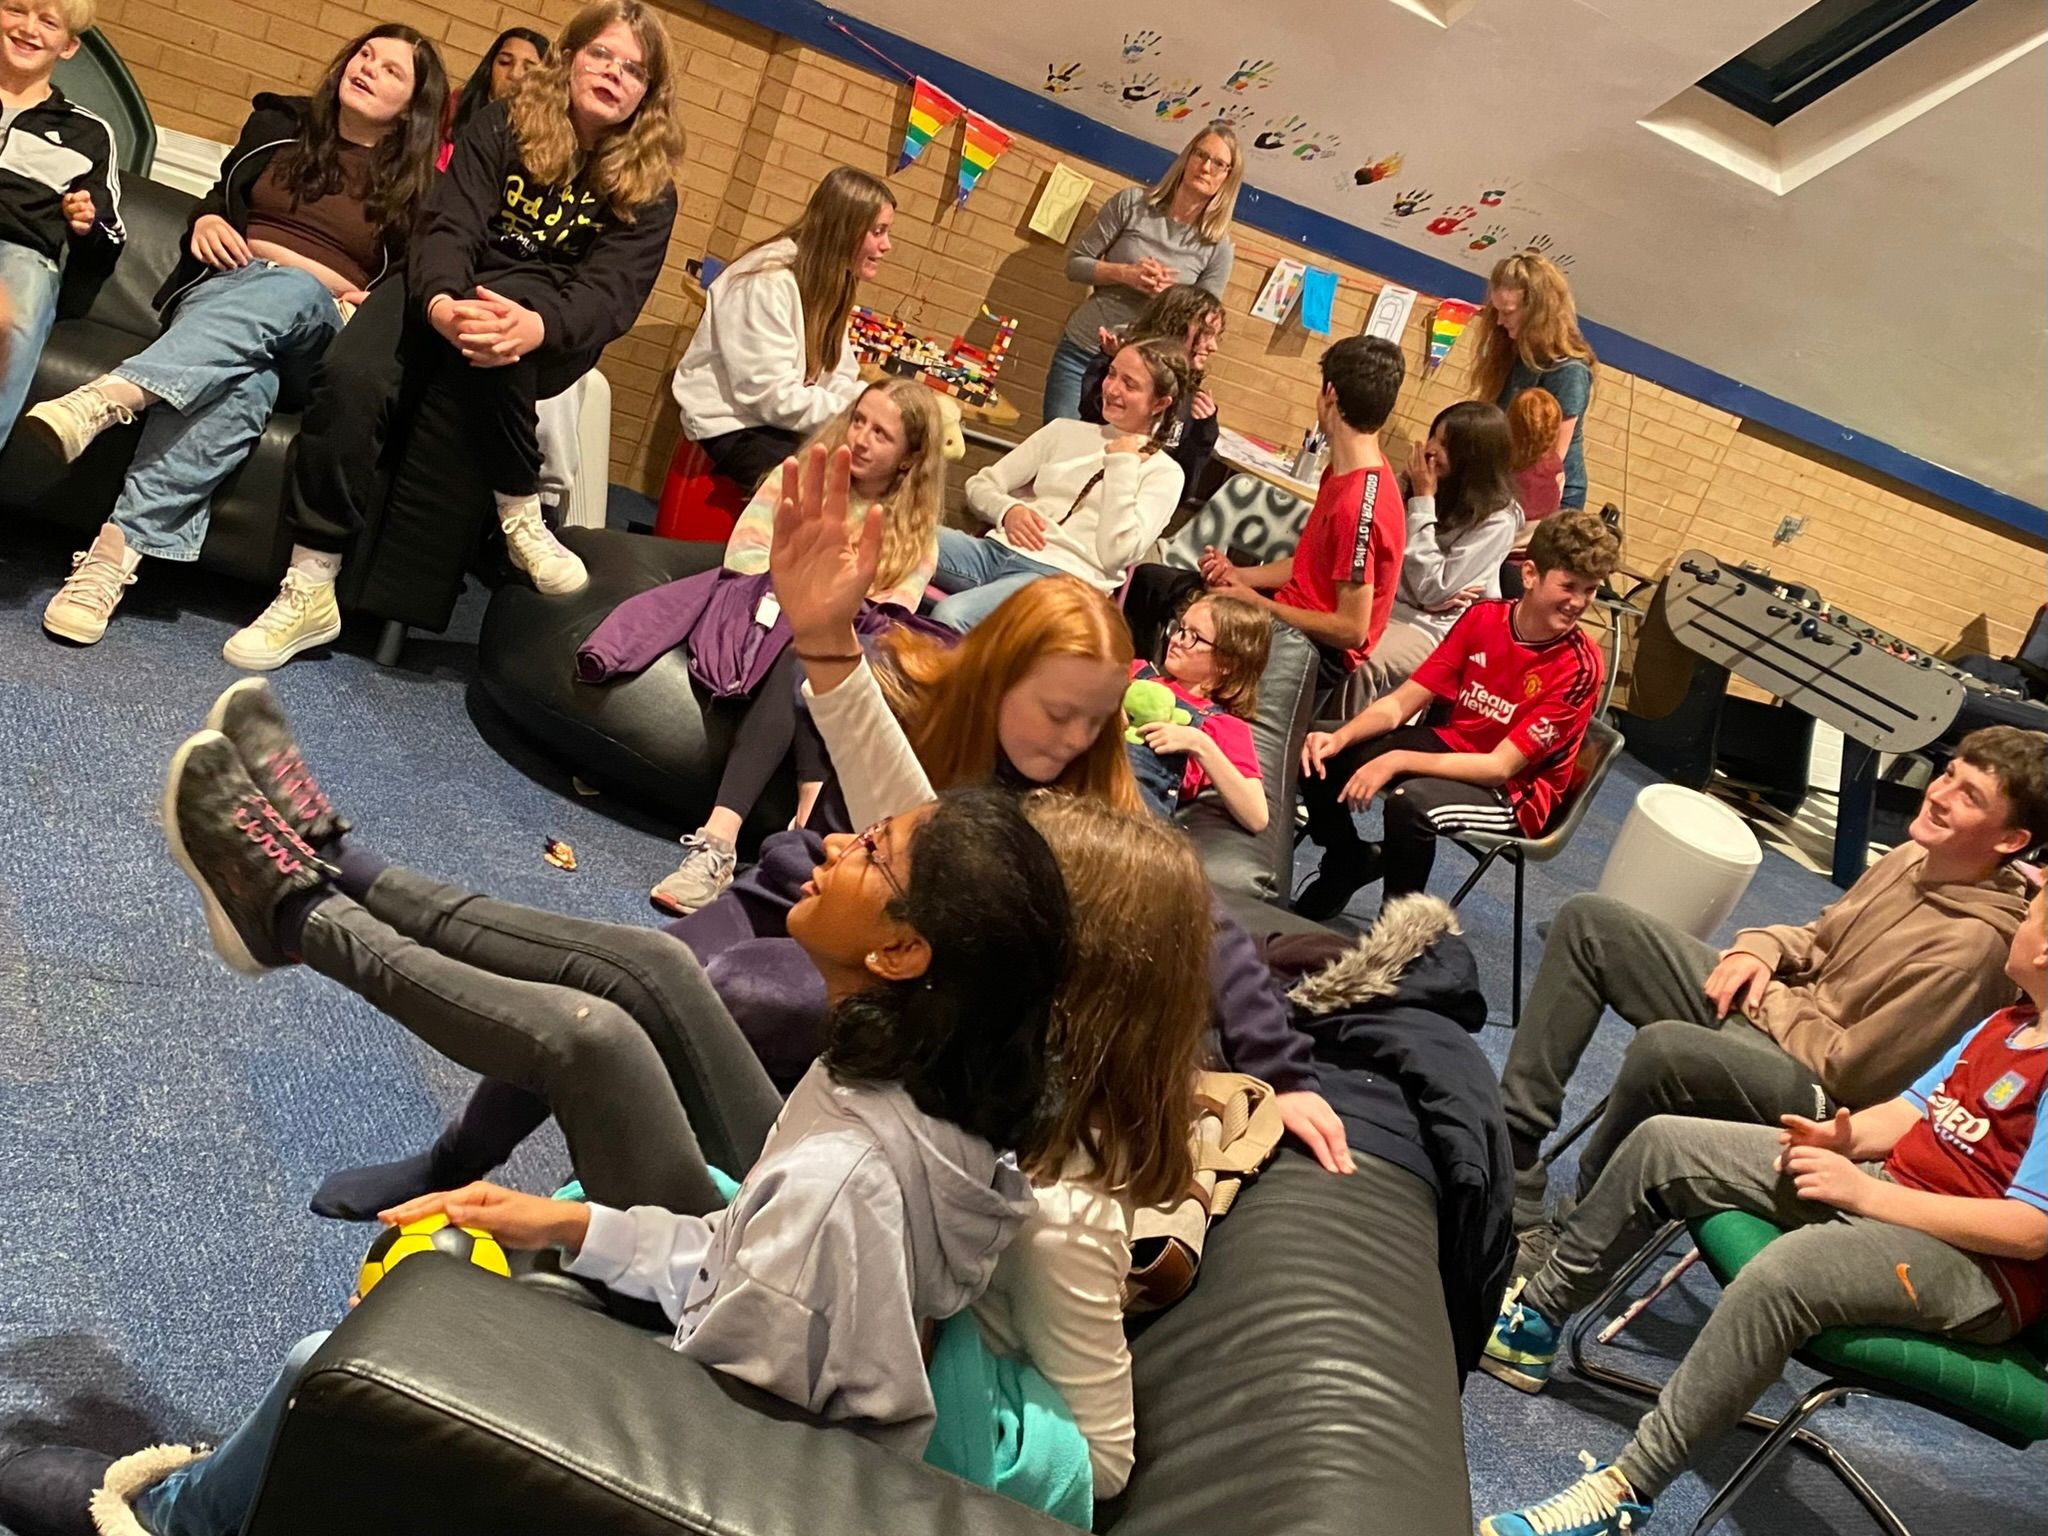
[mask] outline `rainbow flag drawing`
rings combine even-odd
[[[918,158],[928,143],[959,117],[964,109],[958,102],[923,78],[918,76],[914,82],[913,97],[908,115],[903,145],[895,170],[900,171]]]
[[[956,207],[963,205],[981,178],[1011,145],[1011,135],[978,113],[970,110],[966,114],[966,125],[958,173]]]
[[[1478,306],[1465,301],[1446,299],[1440,301],[1431,321],[1425,372],[1432,375],[1448,355],[1470,321],[1478,312]]]

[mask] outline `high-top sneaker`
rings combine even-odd
[[[127,587],[135,583],[139,556],[129,549],[119,528],[110,523],[103,525],[90,548],[73,556],[73,571],[46,606],[41,623],[49,633],[85,646],[102,639],[112,614]]]
[[[350,830],[350,823],[336,811],[305,761],[274,692],[263,678],[245,678],[233,684],[218,697],[207,716],[207,726],[224,734],[231,742],[245,770],[289,824],[294,833],[316,851]]]
[[[162,798],[162,819],[171,854],[202,896],[211,940],[222,959],[234,969],[253,975],[294,962],[276,937],[279,907],[290,898],[317,892],[334,871],[314,854],[244,768],[232,742],[219,731],[206,730],[188,739],[174,755]]]
[[[223,657],[232,665],[250,671],[276,670],[304,651],[329,643],[340,636],[342,625],[333,581],[318,581],[295,567],[286,571],[278,594],[257,618],[229,638],[223,646]]]
[[[498,509],[509,558],[529,577],[536,589],[545,594],[563,595],[579,591],[588,584],[588,572],[582,559],[562,545],[543,520],[538,499],[527,498],[520,502],[505,502]]]
[[[133,411],[107,397],[96,380],[79,387],[58,398],[35,405],[23,414],[23,422],[41,430],[66,464],[74,462],[103,431],[116,423],[129,424],[135,420]]]

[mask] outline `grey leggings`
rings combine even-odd
[[[724,1204],[707,1174],[707,1160],[738,1177],[755,1160],[781,1107],[780,1098],[686,945],[656,930],[575,919],[480,897],[395,867],[378,875],[361,904],[338,892],[316,907],[306,922],[302,956],[309,966],[354,991],[456,1063],[546,1097],[567,1140],[576,1174],[593,1200],[622,1207],[641,1203],[698,1215]]]

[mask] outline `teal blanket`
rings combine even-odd
[[[1087,1531],[1093,1524],[1092,1472],[1088,1446],[1058,1390],[1029,1362],[999,1356],[988,1348],[970,1313],[959,1313],[938,1325],[929,1370],[937,1421],[924,1458],[928,1464]],[[737,1194],[740,1185],[715,1167],[709,1172],[728,1202]],[[583,1200],[581,1183],[573,1181],[555,1193],[558,1199]]]

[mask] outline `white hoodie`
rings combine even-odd
[[[807,436],[850,404],[861,392],[857,354],[849,332],[835,367],[811,382],[807,377],[804,310],[792,265],[795,241],[781,238],[751,252],[719,275],[707,290],[705,311],[671,381],[685,435],[695,442],[751,427],[770,426]]]

